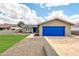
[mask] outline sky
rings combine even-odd
[[[56,6],[46,6],[46,3],[45,3],[41,6],[40,7],[40,3],[36,4],[32,3],[26,3],[28,4],[24,3],[24,5],[28,6],[29,8],[36,11],[38,16],[43,16],[41,17],[46,16],[48,16],[48,14],[54,12],[52,11],[57,11],[62,10],[65,15],[70,16],[75,14],[79,14],[79,10],[78,6],[79,8],[79,3],[72,3],[68,5]]]
[[[22,21],[27,24],[39,24],[39,23],[47,21],[57,17],[60,18],[64,18],[64,20],[67,20],[72,22],[77,23],[79,22],[79,3],[58,3],[60,4],[52,3],[14,3],[16,4],[12,3],[0,3],[0,23],[19,23],[17,22]]]

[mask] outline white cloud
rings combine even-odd
[[[60,6],[67,5],[71,4],[67,2],[63,2],[57,3],[58,2],[55,2],[51,3],[41,3],[39,4],[41,8],[43,8],[47,7],[49,11],[51,8],[51,7],[56,6],[54,7]]]
[[[58,6],[69,5],[71,3],[46,3],[45,7],[46,6],[47,7]]]
[[[65,2],[58,2],[60,3],[55,2],[53,3],[46,3],[45,6],[47,7],[58,6],[69,5],[71,3]],[[42,3],[42,5],[43,5],[43,4]]]
[[[52,13],[48,13],[50,14],[46,17],[44,17],[48,20],[54,18],[62,18],[67,19],[69,17],[65,15],[62,10],[58,10],[60,11],[53,11]]]
[[[71,22],[79,23],[79,14],[77,15],[73,15],[68,18],[71,20],[73,21]]]
[[[69,17],[63,13],[63,10],[58,10],[60,11],[53,11],[52,13],[48,13],[50,14],[46,17],[43,17],[47,20],[50,20],[56,18],[63,19],[70,22],[74,23],[78,23],[79,21],[79,15],[73,15]]]
[[[4,20],[7,19],[7,21],[1,21],[2,24],[2,22],[7,23],[18,23],[19,21],[23,21],[28,24],[38,24],[39,22],[43,22],[45,20],[40,17],[37,17],[37,15],[36,11],[32,10],[26,6],[22,4],[16,4],[4,3],[0,3],[0,13],[1,11],[0,17],[3,17],[3,19],[0,19],[0,20]],[[41,20],[40,21],[40,19],[41,19]]]
[[[40,3],[41,8],[48,7],[49,7],[49,10],[52,6],[56,6],[54,7],[58,6],[69,5],[71,2],[66,1],[66,2],[63,0],[59,1],[61,0],[56,0],[58,1],[52,1],[49,3]],[[51,0],[47,0],[49,1]]]

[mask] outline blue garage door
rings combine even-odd
[[[65,36],[65,27],[63,26],[43,26],[43,32],[42,30],[43,34],[42,32],[43,36]]]

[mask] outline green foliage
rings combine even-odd
[[[24,22],[20,21],[18,24],[18,26],[22,28],[24,26],[25,26]]]

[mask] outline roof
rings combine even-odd
[[[26,26],[34,27],[38,27],[38,25],[33,25],[29,24],[27,25],[26,23]]]
[[[8,24],[0,24],[0,28],[7,28],[12,27]]]
[[[10,24],[11,27],[17,27],[19,25],[15,24]]]
[[[55,20],[59,20],[63,22],[65,22],[71,25],[75,25],[75,24],[67,20],[62,19],[58,18],[54,18],[54,19],[49,20],[45,22],[39,24],[37,25],[41,25]]]

